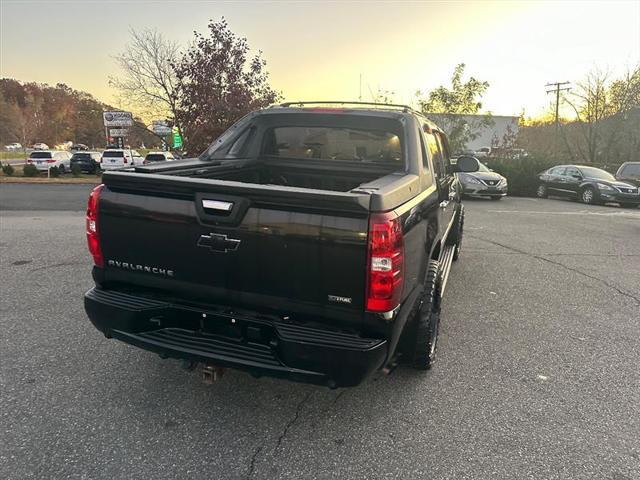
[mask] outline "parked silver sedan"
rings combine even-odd
[[[479,161],[480,167],[478,171],[473,173],[457,173],[458,177],[463,189],[463,196],[480,197],[490,198],[493,200],[498,200],[507,195],[508,189],[507,179],[501,175],[491,170]]]

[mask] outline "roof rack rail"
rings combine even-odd
[[[372,106],[381,109],[399,109],[406,113],[410,112],[422,115],[422,112],[418,111],[407,105],[403,104],[382,103],[376,102],[352,101],[342,101],[338,100],[336,101],[299,101],[282,103],[276,106],[283,107],[287,107],[298,106],[302,107],[306,105],[345,105],[368,106]]]

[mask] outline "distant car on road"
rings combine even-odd
[[[32,147],[33,150],[48,150],[49,148],[49,146],[47,144],[43,143],[35,143]]]
[[[70,152],[53,150],[38,150],[31,152],[27,160],[27,163],[32,163],[39,171],[45,171],[54,166],[58,168],[61,173],[64,173],[70,171],[70,162],[71,156]]]
[[[463,196],[491,198],[493,200],[498,200],[507,195],[508,188],[507,179],[501,175],[491,170],[479,161],[479,167],[478,171],[471,173],[459,173],[458,178],[463,188]],[[466,157],[461,156],[458,160]]]
[[[491,155],[492,151],[491,147],[483,147],[476,151],[474,156],[479,159],[482,158],[487,158]]]
[[[171,161],[176,160],[171,152],[156,151],[158,152],[150,152],[146,155],[143,163],[146,164],[165,161]]]
[[[620,167],[617,172],[615,176],[617,180],[632,184],[640,188],[640,162],[624,162]]]
[[[98,152],[81,151],[83,152],[74,152],[70,160],[70,166],[78,165],[82,172],[92,173],[96,173],[100,168],[100,162],[101,154]]]
[[[21,144],[16,142],[15,143],[11,143],[5,146],[5,149],[8,151],[17,151],[22,149],[23,148]]]
[[[90,148],[86,145],[82,144],[73,144],[70,148],[71,151],[88,151],[89,149]]]
[[[544,199],[549,195],[555,195],[576,198],[586,204],[600,204],[610,202],[618,203],[623,207],[634,207],[640,204],[639,189],[635,185],[618,180],[612,175],[604,170],[593,167],[573,165],[562,165],[548,169],[539,175],[539,185],[537,189],[537,196]]]
[[[139,165],[142,165],[144,160],[140,154],[136,150],[124,149],[108,149],[103,152],[100,163],[101,170],[110,170]]]

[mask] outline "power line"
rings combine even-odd
[[[559,82],[549,83],[544,86],[549,87],[555,87],[546,91],[547,94],[551,93],[555,91],[556,95],[555,112],[555,120],[556,130],[560,129],[559,128],[559,109],[560,95],[560,91],[567,91],[571,89],[571,87],[567,87],[561,88],[561,86],[570,84],[570,82],[567,81],[563,82]]]

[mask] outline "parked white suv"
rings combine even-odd
[[[136,150],[124,149],[108,149],[103,152],[101,157],[100,164],[102,170],[110,170],[133,166],[139,165],[143,165],[143,158]]]
[[[58,168],[61,173],[70,172],[70,165],[71,153],[66,151],[46,150],[38,150],[30,153],[27,162],[33,164],[40,171],[45,171],[54,166]]]
[[[9,151],[17,151],[22,149],[22,145],[20,143],[14,142],[16,143],[12,143],[5,146],[5,149]]]

